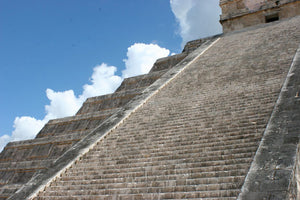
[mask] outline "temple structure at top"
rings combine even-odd
[[[220,18],[220,22],[223,27],[223,32],[225,33],[251,26],[258,24],[267,23],[274,21],[292,17],[300,14],[300,0],[220,0],[220,6],[222,10],[222,14]]]

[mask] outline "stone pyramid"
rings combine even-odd
[[[157,60],[149,74],[125,79],[115,93],[97,97],[89,98],[75,116],[49,121],[35,139],[9,143],[0,155],[0,199],[34,199],[38,200],[73,199],[205,199],[209,200],[254,199],[299,199],[299,149],[300,121],[300,15],[275,22],[258,25],[221,35],[189,42],[181,54]]]

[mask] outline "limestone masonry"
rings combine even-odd
[[[220,21],[223,27],[223,32],[229,32],[235,30],[241,29],[245,27],[252,26],[258,24],[266,23],[274,21],[292,17],[300,14],[300,0],[220,0],[220,5],[222,9],[222,13]]]
[[[221,0],[220,4],[223,11],[221,18],[225,34],[197,40],[187,43],[182,53],[157,60],[149,73],[125,79],[119,88],[112,94],[88,98],[75,116],[52,120],[47,123],[34,139],[9,143],[0,154],[0,199],[11,199],[58,200],[73,199],[96,200],[182,199],[229,200],[237,199],[246,200],[269,200],[300,199],[299,151],[300,121],[300,24],[299,1]],[[247,24],[251,15],[256,19]]]

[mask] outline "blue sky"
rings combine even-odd
[[[83,100],[92,95],[100,95],[112,91],[125,76],[125,72],[134,71],[131,75],[138,75],[146,70],[140,70],[146,59],[143,54],[151,52],[153,62],[161,56],[166,56],[170,53],[180,53],[185,42],[189,40],[216,34],[221,32],[221,26],[217,23],[220,12],[218,5],[218,0],[122,0],[30,0],[0,0],[0,138],[0,150],[5,143],[11,140],[17,140],[10,135],[15,131],[16,126],[21,125],[16,123],[16,117],[27,116],[37,121],[42,121],[40,125],[50,118],[61,117],[69,115],[80,106]],[[69,113],[60,110],[69,98],[77,105]],[[26,137],[26,130],[20,139],[28,139],[34,136]],[[98,89],[107,87],[110,89],[106,90]],[[28,123],[29,126],[35,126]]]

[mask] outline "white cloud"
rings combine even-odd
[[[115,75],[117,68],[113,66],[108,66],[107,64],[103,63],[102,64],[97,66],[92,70],[94,71],[92,76],[89,80],[93,83],[90,85],[87,84],[83,86],[84,91],[80,98],[84,100],[89,97],[101,95],[111,93],[121,84],[122,80],[123,79],[119,76]]]
[[[71,116],[75,114],[81,106],[84,101],[89,97],[94,96],[105,94],[112,92],[121,84],[122,78],[113,74],[116,72],[116,67],[110,66],[104,64],[94,67],[92,76],[91,76],[90,80],[92,84],[90,85],[87,84],[83,86],[83,93],[77,98],[73,90],[69,90],[60,92],[53,91],[52,89],[46,89],[46,95],[50,102],[50,104],[45,106],[46,116],[41,120],[37,119],[28,116],[16,117],[13,124],[14,130],[11,136],[7,135],[3,135],[0,139],[0,152],[3,148],[9,141],[16,141],[30,139],[34,138],[37,134],[49,120],[62,117]]]
[[[180,28],[179,33],[182,38],[182,45],[185,45],[188,41],[214,35],[222,32],[221,24],[220,26],[219,21],[219,15],[221,14],[221,10],[219,6],[219,0],[170,0],[171,9],[175,16],[179,24]]]
[[[22,140],[31,139],[35,137],[36,133],[38,133],[45,124],[47,122],[44,120],[38,120],[32,117],[27,116],[23,116],[21,117],[17,117],[15,118],[13,128],[14,126],[14,131],[13,131],[11,136],[7,135],[4,135],[0,137],[0,153],[2,150],[8,142],[13,141],[17,141]]]
[[[127,53],[127,59],[124,59],[126,69],[122,71],[122,76],[125,78],[134,76],[148,73],[157,59],[160,58],[168,56],[170,53],[169,49],[162,48],[156,44],[135,43],[135,44],[129,47]]]
[[[11,139],[14,141],[22,140],[26,139],[30,139],[34,137],[35,137],[36,133],[44,126],[45,122],[46,121],[40,120],[38,120],[32,117],[24,116],[20,117],[16,117],[14,121],[14,130],[12,133]]]
[[[74,115],[76,112],[80,107],[82,103],[75,95],[73,90],[69,90],[61,92],[56,92],[51,89],[47,89],[46,92],[47,97],[50,101],[50,105],[46,105],[45,108],[47,115],[46,115],[44,120],[48,121],[48,120],[56,118]]]
[[[0,138],[0,153],[5,146],[11,139],[11,136],[7,135],[2,135]]]
[[[126,69],[122,73],[122,77],[115,75],[117,68],[103,63],[94,67],[92,75],[90,79],[91,84],[84,84],[82,94],[78,96],[75,95],[73,90],[69,90],[60,92],[53,91],[52,89],[47,89],[46,94],[51,104],[45,106],[46,116],[41,120],[26,116],[16,117],[13,125],[14,129],[11,136],[7,135],[0,136],[0,151],[10,141],[14,141],[34,138],[36,135],[50,119],[65,117],[74,115],[78,110],[86,99],[93,96],[103,95],[114,92],[121,83],[123,78],[148,73],[155,61],[159,58],[164,57],[169,55],[170,51],[155,44],[149,44],[137,43],[128,48],[127,56],[128,58],[124,60]]]

